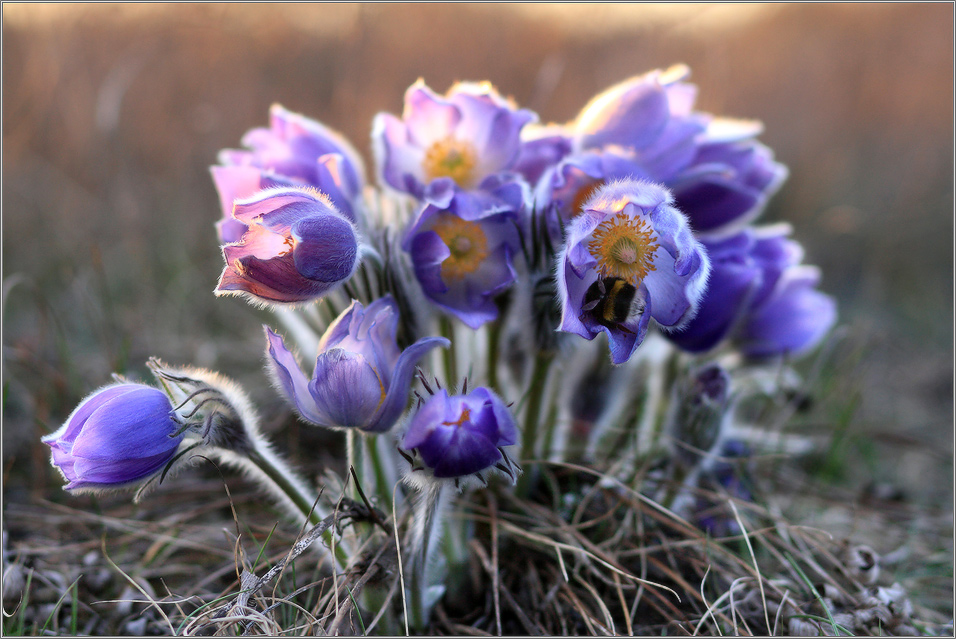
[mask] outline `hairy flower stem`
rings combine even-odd
[[[540,415],[554,354],[553,352],[539,351],[536,356],[526,397],[527,403],[524,418],[524,426],[522,434],[521,451],[522,459],[527,460],[535,459],[538,430]],[[517,494],[524,497],[528,495],[534,482],[534,469],[529,469],[518,479],[517,488]]]
[[[444,590],[442,585],[445,577],[444,568],[433,555],[442,548],[440,537],[444,515],[451,502],[452,490],[443,483],[437,483],[427,487],[419,493],[415,508],[412,551],[412,563],[411,583],[409,592],[411,625],[418,630],[423,630],[428,623],[432,607]]]
[[[305,521],[312,525],[318,524],[326,513],[320,510],[313,497],[308,493],[302,480],[298,478],[289,466],[271,451],[262,451],[257,445],[257,449],[240,456],[235,451],[219,448],[206,448],[206,452],[211,454],[227,465],[239,468],[249,477],[255,480],[261,488],[275,497],[288,512],[301,522]],[[333,530],[323,532],[322,537],[328,546],[334,549],[334,560],[338,568],[344,570],[350,562],[349,554],[342,544],[333,540]]]

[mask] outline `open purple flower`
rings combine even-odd
[[[360,248],[357,230],[352,222],[338,211],[325,196],[310,190],[289,188],[262,191],[253,197],[236,202],[234,218],[248,227],[239,241],[222,247],[226,264],[215,292],[219,294],[240,294],[262,303],[302,303],[321,297],[351,277],[360,262]]]
[[[224,243],[237,242],[246,227],[232,216],[234,201],[252,196],[259,190],[276,187],[312,187],[326,195],[335,207],[353,222],[358,221],[359,200],[364,180],[364,168],[360,155],[340,134],[309,118],[289,111],[276,104],[270,110],[270,128],[251,129],[242,139],[242,143],[248,150],[222,150],[219,155],[220,165],[210,168],[220,197],[223,217],[218,224],[221,239]]]
[[[493,468],[501,463],[513,480],[514,474],[511,461],[502,449],[517,443],[518,433],[514,420],[509,410],[498,396],[484,387],[479,387],[464,395],[451,396],[443,389],[428,399],[412,417],[400,443],[401,450],[417,455],[424,466],[415,470],[428,470],[435,478],[461,478]]]
[[[516,275],[511,259],[520,249],[518,226],[526,212],[526,204],[530,194],[523,180],[503,180],[491,175],[477,191],[446,190],[442,198],[426,204],[405,237],[403,248],[411,256],[416,276],[427,298],[474,329],[495,318],[499,312],[493,298],[514,282]]]
[[[737,340],[743,353],[749,357],[760,358],[784,354],[795,356],[802,354],[816,346],[834,325],[837,316],[836,305],[833,298],[816,290],[820,277],[820,270],[814,266],[800,265],[790,267],[783,272],[773,290],[764,303],[752,309],[741,327]]]
[[[65,486],[66,490],[110,489],[136,483],[157,473],[173,458],[184,436],[175,434],[180,427],[173,417],[173,408],[168,397],[158,389],[141,384],[119,383],[99,389],[81,402],[59,430],[41,439],[52,448],[52,463],[69,483]]]
[[[412,378],[417,362],[427,351],[436,346],[448,346],[448,339],[437,337],[422,338],[401,352],[396,342],[399,309],[389,296],[375,301],[366,308],[356,301],[331,324],[319,343],[319,350],[311,381],[302,371],[291,352],[286,348],[281,337],[266,327],[268,367],[279,388],[305,420],[328,428],[356,428],[368,432],[383,432],[391,428],[406,407]]]
[[[672,206],[672,197],[663,187],[642,181],[622,181],[602,186],[582,208],[582,213],[571,221],[567,229],[565,246],[558,260],[557,286],[562,310],[560,330],[577,334],[590,340],[602,332],[608,334],[612,361],[617,364],[627,361],[644,338],[650,318],[667,328],[679,328],[693,317],[705,288],[710,267],[706,252],[693,235],[684,216]]]
[[[420,199],[431,200],[429,185],[435,182],[450,182],[463,189],[474,188],[490,175],[510,169],[519,152],[521,130],[528,123],[536,120],[536,114],[517,108],[499,95],[489,83],[457,83],[443,96],[438,96],[420,80],[407,89],[402,119],[383,112],[375,117],[372,134],[377,164],[383,183]]]
[[[785,353],[798,354],[814,347],[832,326],[836,318],[836,307],[832,298],[816,291],[820,273],[813,267],[800,265],[803,255],[802,246],[787,237],[791,231],[788,225],[775,225],[769,227],[749,228],[724,239],[703,241],[711,260],[711,273],[707,291],[701,301],[697,316],[680,330],[669,334],[669,339],[685,350],[696,352],[708,351],[731,337],[740,343],[745,354],[756,357]]]
[[[725,234],[741,227],[759,215],[770,196],[779,188],[787,174],[786,167],[774,161],[771,150],[754,139],[763,130],[759,122],[726,119],[693,110],[697,87],[683,81],[690,73],[686,67],[678,66],[664,71],[657,70],[625,81],[599,94],[583,109],[571,126],[574,133],[575,152],[564,161],[580,164],[579,154],[586,152],[613,152],[629,159],[632,166],[618,163],[598,176],[591,172],[592,183],[582,185],[584,195],[597,182],[626,178],[643,178],[662,184],[672,191],[676,205],[688,219],[695,233]],[[586,197],[565,194],[564,201],[584,201]]]

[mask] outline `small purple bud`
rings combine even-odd
[[[517,444],[518,432],[512,415],[501,399],[487,388],[478,387],[466,395],[449,396],[443,389],[426,401],[410,421],[400,444],[400,450],[416,453],[427,470],[437,478],[461,478],[487,470],[501,464],[514,480],[513,462],[501,451],[503,447]]]
[[[173,419],[173,408],[168,397],[158,389],[141,384],[121,383],[101,388],[82,401],[59,430],[41,439],[52,448],[52,463],[68,482],[66,490],[87,490],[116,488],[143,480],[160,471],[175,454],[184,435],[176,434],[180,425]]]

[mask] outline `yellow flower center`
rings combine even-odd
[[[443,242],[449,248],[451,255],[441,263],[441,274],[444,281],[456,281],[477,270],[481,264],[488,256],[487,237],[478,223],[467,221],[450,214],[442,214],[431,230],[437,233]]]
[[[653,261],[654,253],[659,247],[647,222],[643,218],[618,215],[601,223],[594,232],[587,248],[598,260],[597,269],[602,278],[613,277],[622,279],[636,286],[655,268]]]
[[[476,161],[476,154],[473,147],[470,143],[449,136],[433,143],[426,151],[422,165],[425,176],[430,181],[440,177],[450,177],[461,187],[468,188],[473,180]]]

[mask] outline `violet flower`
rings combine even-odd
[[[526,204],[530,196],[526,184],[521,179],[504,179],[499,176],[490,176],[477,191],[446,190],[435,202],[426,204],[407,233],[402,246],[411,256],[415,274],[427,298],[474,329],[497,317],[499,311],[493,298],[514,283],[516,275],[512,262],[513,256],[521,250],[518,229],[526,213]]]
[[[488,176],[510,169],[519,154],[521,128],[538,117],[533,113],[516,107],[509,101],[501,97],[489,83],[457,83],[443,96],[438,96],[420,80],[407,89],[402,119],[384,112],[374,118],[372,135],[376,159],[382,183],[420,199],[432,200],[431,187],[448,188],[441,183],[451,183],[462,189],[474,189]]]
[[[589,340],[603,332],[608,335],[612,360],[616,365],[627,361],[643,340],[651,317],[666,328],[677,329],[692,319],[705,288],[710,267],[706,252],[693,236],[684,216],[672,206],[673,199],[663,187],[642,181],[622,181],[601,187],[568,226],[564,248],[558,259],[557,285],[562,311],[560,330],[577,334]]]
[[[242,143],[248,150],[222,150],[219,155],[220,166],[211,167],[212,176],[220,197],[223,218],[217,223],[222,243],[238,242],[246,226],[232,216],[234,201],[252,196],[259,190],[277,187],[312,187],[326,195],[335,207],[353,222],[359,222],[360,195],[364,182],[364,168],[360,155],[344,137],[321,124],[302,115],[290,112],[277,104],[270,108],[270,128],[253,128],[242,138]]]
[[[758,228],[748,228],[725,239],[703,241],[711,260],[711,274],[708,288],[701,302],[697,316],[679,331],[668,334],[668,338],[684,350],[695,352],[708,351],[728,339],[734,339],[746,356],[764,357],[786,353],[796,356],[815,347],[836,321],[836,306],[833,298],[814,290],[819,281],[819,269],[801,264],[803,249],[798,243],[788,238],[790,227],[784,224]]]
[[[427,351],[438,345],[449,346],[448,339],[437,337],[422,338],[401,352],[397,344],[398,308],[390,296],[375,301],[366,309],[356,300],[331,324],[320,341],[319,350],[311,381],[302,371],[291,352],[286,348],[281,337],[266,327],[268,368],[277,386],[306,421],[330,428],[354,428],[375,433],[389,430],[405,409],[416,364]]]
[[[467,394],[450,396],[443,388],[428,399],[411,418],[399,446],[400,450],[413,454],[413,471],[423,471],[437,478],[463,478],[496,467],[515,479],[515,467],[504,448],[518,443],[518,432],[513,417],[501,398],[486,388],[480,386]],[[419,459],[422,465],[414,466]]]
[[[583,169],[591,179],[577,185],[577,193],[567,193],[567,170],[558,165],[544,176],[536,194],[538,207],[542,208],[552,202],[548,192],[564,187],[564,192],[555,195],[564,202],[559,207],[586,200],[588,191],[614,179],[641,178],[662,184],[672,191],[676,205],[685,215],[696,233],[726,234],[740,228],[759,215],[770,196],[779,188],[787,174],[786,167],[774,161],[772,152],[754,139],[763,130],[759,122],[724,119],[693,110],[697,90],[695,86],[683,81],[690,73],[686,67],[678,66],[664,71],[658,70],[625,81],[599,94],[585,107],[570,126],[575,152],[564,159],[562,164],[579,165],[588,161],[580,156],[589,152],[599,154],[612,153],[629,161],[602,166],[600,171]],[[570,212],[562,208],[560,217],[565,220],[579,211],[574,207]]]
[[[97,390],[82,401],[59,430],[41,439],[52,448],[51,462],[68,482],[66,490],[88,490],[116,488],[139,482],[159,472],[174,456],[183,438],[169,399],[161,390],[141,384],[119,383]]]
[[[239,294],[261,303],[304,303],[323,296],[351,277],[358,266],[361,257],[358,233],[353,223],[338,211],[324,195],[310,190],[289,188],[267,190],[235,204],[234,218],[248,226],[239,241],[222,247],[226,264],[215,292],[219,294]]]

